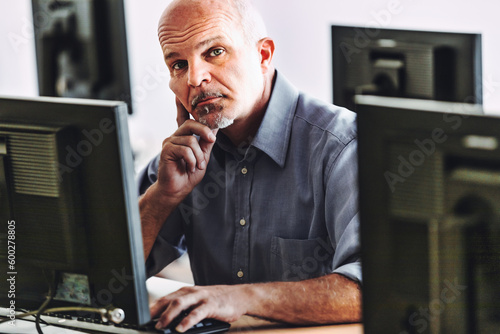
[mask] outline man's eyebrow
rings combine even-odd
[[[223,40],[223,36],[219,35],[212,38],[207,39],[200,42],[196,45],[195,49],[199,49],[204,47],[205,46],[213,43],[219,40]],[[165,56],[165,60],[168,60],[172,58],[180,57],[180,53],[176,52],[170,52]]]
[[[219,35],[212,38],[206,39],[208,40],[201,41],[201,42],[197,44],[196,48],[198,49],[210,44],[211,44],[219,40],[222,40],[223,38],[223,36]]]
[[[165,60],[168,60],[172,58],[178,57],[180,54],[177,52],[172,52],[168,53],[165,57],[164,56]]]

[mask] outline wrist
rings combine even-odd
[[[157,182],[153,183],[139,199],[139,205],[141,216],[147,216],[152,218],[156,221],[163,223],[169,215],[173,210],[183,199],[177,200],[171,196],[164,194],[160,189]]]
[[[267,309],[272,306],[269,302],[269,298],[271,298],[270,292],[268,288],[268,285],[273,283],[253,283],[251,284],[245,284],[241,285],[242,292],[244,295],[247,302],[245,303],[246,307],[245,314],[256,317],[263,318],[267,318],[268,312],[271,310]]]

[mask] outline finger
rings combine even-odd
[[[196,137],[192,136],[182,136],[180,137],[175,137],[171,138],[171,144],[176,145],[183,146],[188,148],[192,150],[192,153],[195,159],[195,163],[197,168],[201,170],[205,169],[208,160],[201,146],[202,144]]]
[[[162,297],[157,300],[151,305],[150,306],[150,312],[151,318],[155,318],[160,316],[163,311],[167,306],[169,301],[165,298],[167,297]]]
[[[185,121],[190,119],[190,114],[182,104],[178,98],[176,96],[175,100],[177,108],[177,115],[176,120],[179,127],[185,122]]]
[[[182,136],[193,135],[193,134],[198,136],[202,139],[208,142],[215,142],[216,137],[213,131],[208,127],[194,120],[187,120],[174,132],[174,136]]]
[[[166,162],[170,161],[175,162],[180,166],[184,166],[185,170],[192,172],[195,172],[197,165],[197,159],[191,147],[183,145],[177,145],[169,141],[164,147],[162,151],[161,159]]]
[[[158,329],[164,328],[168,326],[176,317],[180,315],[183,310],[183,308],[179,302],[180,301],[175,299],[173,300],[169,300],[164,302],[156,303],[151,309],[151,314],[159,315],[156,327]]]
[[[156,300],[150,307],[150,311],[152,318],[159,316],[174,300],[186,294],[186,292],[181,289],[175,291]],[[177,303],[178,301],[174,302]]]
[[[198,298],[196,295],[196,290],[192,288],[182,288],[164,297],[159,299],[150,309],[152,316],[158,316],[159,314],[159,319],[157,323],[157,328],[163,328],[170,324],[170,322],[176,318],[183,310],[187,310],[198,302]]]
[[[206,307],[203,307],[204,303],[202,306],[199,306],[191,310],[189,314],[183,318],[181,322],[175,327],[175,330],[179,332],[183,332],[189,329],[207,317],[207,312],[205,311]]]
[[[214,144],[215,144],[215,140],[213,141],[208,141],[201,138],[200,139],[200,147],[204,154],[205,154],[205,158],[207,159],[207,162]],[[211,132],[215,138],[218,131],[218,129],[213,129],[215,130],[211,130]]]

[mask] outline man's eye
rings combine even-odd
[[[179,70],[184,68],[187,64],[188,63],[184,61],[180,61],[175,63],[172,65],[172,67],[174,70]]]
[[[211,56],[217,56],[221,55],[224,51],[223,49],[219,48],[215,49],[214,49],[208,54]]]

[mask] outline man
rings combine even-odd
[[[149,164],[139,177],[141,195],[140,206],[146,263],[149,275],[154,275],[187,249],[196,286],[182,289],[161,299],[151,308],[152,316],[160,316],[157,327],[166,327],[182,310],[191,310],[176,329],[183,331],[207,317],[232,322],[244,314],[296,324],[318,324],[359,321],[361,317],[360,267],[357,210],[357,177],[355,116],[350,111],[317,101],[298,92],[272,65],[274,42],[267,36],[259,16],[246,0],[174,0],[162,14],[159,24],[159,41],[171,76],[170,87],[176,96],[179,129],[165,140],[160,155]],[[194,118],[189,120],[186,111]]]

